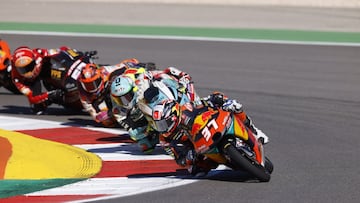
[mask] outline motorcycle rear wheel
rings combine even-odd
[[[263,167],[247,157],[245,153],[242,153],[235,148],[232,144],[226,144],[224,148],[224,152],[229,156],[234,165],[235,165],[243,169],[251,174],[256,177],[259,181],[264,182],[269,182],[271,177],[270,174],[271,172],[269,172]],[[269,169],[272,171],[272,163],[271,166],[269,164]]]

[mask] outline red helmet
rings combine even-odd
[[[92,64],[87,64],[83,69],[79,78],[79,82],[80,82],[82,87],[86,92],[93,93],[98,93],[104,90],[104,80],[101,74],[101,71],[96,64],[90,63]]]
[[[38,76],[40,72],[41,67],[36,61],[36,57],[32,50],[28,47],[19,47],[14,51],[12,61],[15,68],[18,72],[21,75],[26,78],[34,78]]]
[[[6,41],[4,41],[0,39],[0,71],[1,71],[7,68],[10,63],[11,58],[11,54],[10,49]]]
[[[165,100],[154,106],[153,111],[152,117],[154,121],[154,129],[159,132],[162,133],[164,137],[167,137],[171,135],[177,127],[180,122],[181,117],[180,112],[180,104],[173,100]]]

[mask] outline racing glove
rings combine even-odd
[[[60,105],[64,103],[64,91],[60,89],[55,89],[57,90],[52,90],[48,92],[48,99],[50,103],[60,104]]]
[[[242,106],[242,104],[241,104],[235,100],[228,100],[222,105],[222,109],[226,111],[237,113],[241,113],[243,111]]]
[[[211,102],[211,103],[217,107],[221,107],[224,103],[226,99],[226,98],[223,93],[217,92],[215,92],[213,93],[204,99],[206,99],[206,100]]]
[[[110,111],[102,111],[97,114],[95,118],[96,122],[101,123],[106,127],[114,127],[116,122]]]

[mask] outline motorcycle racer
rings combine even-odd
[[[47,106],[53,103],[61,104],[63,101],[63,91],[58,89],[49,91],[43,91],[42,83],[45,79],[50,77],[51,58],[55,56],[62,50],[68,50],[72,52],[77,52],[77,51],[68,47],[64,46],[55,49],[51,49],[37,48],[31,49],[26,46],[21,46],[14,50],[13,55],[11,62],[12,66],[11,77],[13,82],[19,91],[28,98],[28,99],[32,112],[38,115],[43,113]]]
[[[16,87],[13,83],[11,79],[11,68],[12,70],[11,63],[11,53],[10,48],[8,44],[5,40],[0,39],[0,87],[2,86],[12,92],[16,94],[20,94],[19,90]]]
[[[167,99],[174,99],[182,103],[188,102],[197,97],[196,93],[189,94],[193,97],[187,95],[187,86],[191,83],[191,78],[188,74],[173,67],[169,67],[162,71],[148,71],[136,76],[125,74],[116,78],[112,84],[111,91],[111,97],[115,106],[120,106],[123,110],[123,114],[128,118],[127,121],[130,125],[128,129],[131,138],[137,142],[141,148],[143,152],[148,153],[152,151],[158,142],[158,137],[157,132],[152,129],[152,109],[154,105],[160,101]]]
[[[104,127],[115,127],[117,123],[116,119],[112,112],[112,103],[110,97],[110,85],[114,77],[122,74],[126,71],[130,71],[131,70],[136,71],[139,69],[144,67],[149,68],[155,68],[155,63],[140,63],[136,58],[129,58],[131,59],[126,59],[115,65],[106,65],[100,66],[96,64],[92,63],[86,65],[83,69],[79,77],[78,82],[78,86],[80,94],[80,99],[85,111],[87,111],[97,123],[101,123]]]
[[[218,164],[211,160],[201,155],[196,153],[189,138],[188,134],[192,124],[191,118],[184,114],[185,110],[189,114],[197,114],[198,112],[208,108],[221,108],[226,111],[233,112],[235,117],[237,117],[253,132],[257,139],[262,139],[264,143],[268,143],[269,139],[262,131],[256,128],[248,115],[244,112],[241,104],[235,100],[228,99],[223,93],[215,92],[208,96],[197,101],[180,106],[177,102],[170,100],[161,102],[155,106],[153,111],[154,129],[160,132],[166,142],[168,142],[174,155],[175,161],[179,165],[187,168],[190,174],[197,176],[204,176],[212,169],[216,168]]]

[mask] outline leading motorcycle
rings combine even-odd
[[[206,105],[193,105],[190,103],[181,106],[182,118],[185,122],[184,129],[193,145],[195,152],[204,156],[219,164],[222,164],[227,166],[234,170],[242,170],[248,172],[262,182],[269,182],[273,168],[273,164],[265,155],[265,153],[261,138],[258,140],[251,131],[243,123],[236,115],[235,113],[222,110],[221,107],[216,108],[212,108]]]

